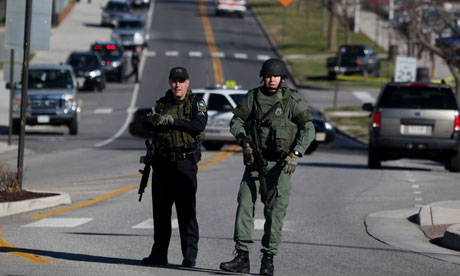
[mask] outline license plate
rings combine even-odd
[[[77,85],[78,87],[82,87],[84,86],[85,78],[81,77],[78,77],[77,80]]]
[[[402,134],[417,135],[430,135],[431,133],[431,126],[421,125],[402,125],[401,128],[401,132]]]
[[[325,141],[326,139],[326,133],[322,132],[319,132],[315,134],[315,140],[318,141]]]
[[[41,116],[37,116],[37,122],[40,123],[49,123],[50,121],[50,117],[46,115],[39,115]]]

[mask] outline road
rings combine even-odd
[[[181,259],[177,220],[172,221],[174,229],[169,254],[170,266],[157,268],[140,266],[139,260],[149,254],[152,242],[151,192],[148,188],[140,204],[135,186],[140,179],[138,157],[143,154],[143,140],[132,137],[125,131],[116,136],[125,123],[133,98],[137,107],[151,105],[168,89],[167,76],[170,68],[179,65],[187,68],[191,77],[191,87],[204,87],[218,80],[235,80],[246,88],[259,85],[257,76],[263,58],[276,55],[251,14],[243,18],[213,16],[211,1],[155,1],[149,47],[144,53],[141,85],[110,83],[103,93],[84,92],[80,95],[84,103],[81,116],[80,134],[74,137],[58,129],[32,130],[27,136],[25,188],[68,192],[74,202],[70,205],[0,218],[0,263],[1,275],[227,275],[217,269],[220,262],[231,259],[233,248],[232,236],[238,186],[243,170],[242,155],[230,145],[224,152],[205,151],[198,176],[197,212],[200,229],[199,255],[196,268],[187,270],[180,267]],[[275,258],[275,275],[458,275],[459,265],[434,258],[383,243],[368,234],[363,220],[370,214],[385,210],[406,210],[432,202],[459,199],[458,176],[447,172],[441,165],[433,162],[404,160],[384,163],[382,170],[368,170],[366,146],[339,134],[334,144],[322,147],[302,159],[293,177],[293,189],[284,228],[280,252]],[[251,254],[251,273],[257,273],[259,268],[262,210],[260,204],[256,211],[255,249]],[[302,95],[313,105],[326,105],[333,91],[301,90]],[[342,94],[338,101],[359,103],[362,99],[351,91]],[[1,156],[2,163],[15,164],[14,156]]]

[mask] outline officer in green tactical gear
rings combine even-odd
[[[273,257],[278,253],[278,247],[281,241],[283,222],[290,197],[291,185],[291,176],[295,171],[299,158],[303,155],[315,136],[311,113],[299,94],[294,90],[282,86],[286,79],[287,75],[284,62],[279,59],[272,58],[263,63],[260,73],[263,85],[249,91],[233,112],[234,115],[230,123],[231,131],[242,147],[245,167],[244,175],[240,184],[234,232],[234,239],[236,252],[233,260],[221,263],[220,268],[225,271],[244,273],[249,273],[250,265],[249,254],[254,244],[252,237],[254,226],[255,205],[258,195],[261,190],[257,171],[253,170],[254,158],[254,137],[251,137],[248,125],[253,119],[257,120],[259,126],[258,131],[260,150],[266,162],[266,180],[267,190],[264,203],[264,213],[265,221],[261,252],[263,253],[260,269],[260,275],[274,275]]]
[[[198,248],[199,230],[196,216],[197,164],[201,157],[201,143],[204,139],[204,131],[208,118],[206,105],[204,100],[194,94],[188,89],[190,81],[186,69],[182,67],[176,67],[171,69],[169,76],[169,82],[170,88],[162,98],[158,100],[153,108],[150,118],[153,126],[153,131],[156,150],[153,157],[152,192],[154,231],[154,243],[150,255],[142,260],[143,265],[168,265],[168,249],[171,236],[171,223],[172,205],[175,204],[178,221],[183,259],[182,267],[195,267]]]

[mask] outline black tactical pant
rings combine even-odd
[[[196,260],[198,248],[199,230],[196,215],[197,172],[198,170],[196,163],[188,159],[175,161],[162,160],[153,168],[152,187],[153,213],[154,223],[154,243],[152,249],[152,256],[158,259],[167,260],[168,249],[172,231],[171,226],[172,205],[175,203],[180,235],[182,252],[184,259]]]

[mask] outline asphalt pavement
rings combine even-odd
[[[74,50],[86,50],[93,41],[100,40],[109,40],[111,31],[109,28],[103,28],[99,27],[102,0],[97,1],[81,2],[75,5],[65,20],[56,28],[52,30],[50,51],[37,51],[32,63],[56,64],[64,61],[70,52]],[[460,201],[448,201],[446,202],[437,202],[426,205],[416,211],[417,215],[416,221],[419,225],[420,231],[412,235],[419,235],[423,233],[426,238],[421,240],[427,243],[436,239],[441,239],[442,246],[460,251]],[[40,208],[46,208],[57,205],[71,203],[70,196],[64,195],[46,199],[33,199],[29,201],[0,203],[0,217],[12,215],[21,212],[26,212]],[[5,88],[5,81],[0,77],[0,127],[1,135],[5,135],[8,124],[9,93]],[[383,24],[374,24],[378,21],[371,12],[362,12],[361,25],[363,32],[371,34],[376,32],[375,27],[380,25],[382,34],[385,28]],[[0,154],[10,153],[17,150],[17,146],[0,142]],[[385,242],[385,237],[395,235],[394,233],[379,233],[382,228],[375,224],[369,232],[373,235],[372,229],[378,229],[375,237]],[[381,214],[370,214],[366,220],[367,225],[382,215]],[[379,44],[383,46],[388,45],[388,41],[383,34]],[[439,73],[438,77],[447,77]],[[405,49],[402,43],[400,48]],[[411,235],[407,231],[405,235]],[[404,40],[394,40],[399,42]],[[0,72],[2,77],[4,72]]]

